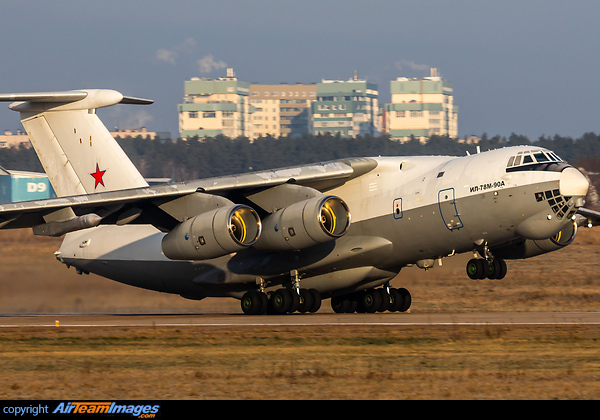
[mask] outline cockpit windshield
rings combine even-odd
[[[515,155],[510,157],[507,164],[507,172],[530,170],[547,170],[551,171],[558,170],[562,170],[566,164],[558,155],[551,151],[537,149],[539,150],[532,150],[520,151]],[[552,165],[554,164],[560,164],[558,165]]]

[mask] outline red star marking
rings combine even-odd
[[[95,179],[95,188],[100,184],[103,186],[105,186],[103,180],[103,175],[105,174],[106,170],[104,170],[100,171],[99,168],[98,164],[96,164],[96,171],[97,172],[89,174]]]

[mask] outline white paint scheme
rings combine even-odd
[[[124,97],[114,91],[89,90],[34,94],[0,95],[0,101],[23,100],[10,108],[18,110],[54,187],[62,198],[0,206],[0,228],[34,227],[37,232],[53,231],[47,223],[71,223],[75,217],[98,213],[103,225],[68,233],[55,257],[83,273],[89,271],[127,284],[196,299],[208,296],[229,296],[242,298],[242,306],[271,290],[270,303],[280,291],[316,289],[326,297],[350,300],[375,296],[374,288],[384,284],[388,298],[393,295],[388,282],[405,266],[415,264],[422,268],[431,268],[435,260],[466,251],[479,252],[484,259],[477,261],[479,275],[497,275],[501,259],[492,254],[522,259],[568,246],[577,231],[573,221],[587,191],[588,182],[581,173],[547,151],[536,146],[517,146],[459,157],[428,156],[359,158],[154,187],[150,188],[95,115],[94,108],[119,103],[144,104],[150,101]],[[179,232],[174,240],[193,249],[206,245],[204,231],[197,232],[190,243],[186,220],[241,201],[263,211],[264,227],[291,245],[306,212],[287,219],[267,218],[294,206],[300,208],[320,194],[337,197],[346,204],[352,221],[347,231],[324,242],[304,241],[288,250],[280,245],[274,247],[269,241],[210,259],[172,260],[165,256],[161,243],[167,232]],[[536,153],[544,157],[528,166],[514,163]],[[105,170],[102,187],[92,175],[95,169]],[[317,209],[310,212],[313,224],[325,217]],[[217,224],[206,223],[209,234],[216,234]],[[586,217],[600,219],[600,214],[585,210]],[[266,309],[254,301],[252,311]]]

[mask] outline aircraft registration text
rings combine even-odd
[[[502,180],[498,181],[472,186],[470,188],[470,193],[478,192],[487,190],[492,189],[500,188],[505,186],[505,182]]]

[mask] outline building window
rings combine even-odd
[[[198,112],[189,112],[188,115],[189,118],[198,118]]]
[[[203,118],[216,118],[216,112],[214,111],[206,111],[208,112],[203,112]]]
[[[405,111],[396,111],[396,117],[402,118],[405,117]]]

